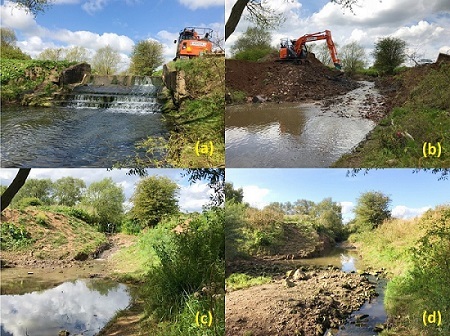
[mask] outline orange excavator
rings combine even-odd
[[[302,64],[302,60],[306,60],[308,51],[305,43],[320,40],[326,40],[327,45],[331,55],[331,57],[335,67],[339,70],[341,69],[340,61],[337,56],[337,51],[331,36],[331,31],[325,30],[324,32],[320,32],[312,34],[307,34],[301,37],[296,40],[290,40],[287,38],[282,39],[280,48],[279,53],[279,61],[292,61],[298,64]]]
[[[213,30],[209,28],[190,27],[186,27],[180,32],[178,40],[174,40],[174,43],[178,43],[177,48],[176,56],[174,60],[182,58],[190,58],[197,57],[205,53],[212,53],[213,44],[210,39],[212,38],[212,34]]]

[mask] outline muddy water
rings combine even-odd
[[[366,302],[359,310],[354,312],[349,318],[347,323],[338,330],[329,330],[329,333],[336,336],[371,336],[377,333],[373,331],[376,325],[385,323],[387,319],[387,315],[383,304],[384,298],[384,293],[387,283],[385,279],[377,279],[373,276],[369,276],[369,280],[377,285],[376,290],[378,296],[371,299],[370,302]],[[334,265],[332,266],[340,267],[342,271],[349,272],[362,271],[366,266],[360,261],[356,250],[352,250],[341,248],[336,248],[326,256],[317,258],[289,261],[289,263],[320,266]],[[368,317],[360,320],[355,317],[368,314]]]
[[[67,281],[68,277],[72,279],[77,270],[60,273],[54,270],[43,270],[10,269],[1,271],[2,278],[1,313],[1,335],[9,336],[14,335],[27,335],[40,336],[57,335],[60,330],[67,330],[72,335],[80,335],[91,336],[96,334],[114,315],[118,310],[126,308],[130,302],[130,291],[125,285],[101,279],[80,279]],[[91,270],[96,271],[95,266]],[[84,270],[78,270],[82,274]]]
[[[317,104],[277,103],[250,104],[227,107],[225,114],[226,163],[228,167],[328,167],[364,139],[367,134],[375,127],[375,123],[362,117],[370,106],[367,102],[380,97],[373,84],[369,82],[361,82],[361,87],[350,92],[324,107]]]

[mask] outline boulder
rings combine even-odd
[[[59,85],[62,86],[66,85],[71,84],[81,83],[86,75],[91,73],[91,66],[87,63],[81,63],[74,65],[62,71],[62,72],[59,78]]]

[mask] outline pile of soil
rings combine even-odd
[[[270,335],[323,335],[328,328],[335,328],[344,323],[347,317],[375,294],[375,285],[371,283],[363,276],[345,273],[332,267],[324,269],[304,267],[295,272],[291,271],[289,277],[276,280],[272,283],[231,292],[226,294],[226,335],[251,335],[255,336]]]
[[[338,71],[325,66],[310,53],[307,61],[300,65],[297,65],[290,62],[277,62],[273,60],[261,62],[254,62],[226,59],[226,87],[229,93],[236,91],[241,91],[246,93],[249,97],[261,96],[268,101],[292,101],[319,100],[324,98],[342,94],[354,89],[358,86],[357,82],[349,78],[342,73]]]

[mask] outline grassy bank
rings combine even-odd
[[[390,111],[369,136],[367,140],[359,145],[352,153],[344,156],[335,163],[335,167],[410,167],[429,168],[448,167],[450,163],[450,132],[450,84],[448,80],[450,76],[450,63],[441,63],[443,64],[408,69],[392,78],[386,78],[382,80],[382,89],[386,94]],[[433,146],[440,144],[442,150],[440,158],[430,155],[424,158],[423,149],[424,143],[429,143]]]
[[[60,72],[74,63],[63,61],[24,60],[10,59],[1,59],[0,61],[1,98],[2,104],[15,103],[21,103],[25,95],[30,93],[37,92],[37,98],[33,100],[33,103],[39,105],[49,105],[52,98],[52,94],[60,88],[51,81],[58,80]]]
[[[173,101],[169,100],[164,108],[166,119],[175,126],[167,139],[148,139],[140,143],[138,148],[143,149],[150,155],[136,159],[135,165],[147,167],[149,163],[154,166],[173,167],[223,167],[225,162],[224,123],[225,63],[223,58],[198,58],[189,60],[179,60],[168,65],[184,73],[186,96],[176,106]],[[164,159],[153,159],[153,153],[165,153]],[[202,146],[206,146],[208,153],[201,153]],[[198,154],[195,148],[198,143]],[[213,147],[211,156],[211,143]]]
[[[78,218],[69,212],[63,207],[56,207],[30,206],[22,209],[7,210],[2,214],[1,233],[1,245],[3,257],[8,261],[12,258],[15,262],[23,263],[32,262],[34,258],[39,261],[82,260],[94,255],[101,246],[107,242],[105,235],[97,231],[97,227],[89,224]]]
[[[360,249],[365,262],[375,268],[384,267],[391,275],[391,280],[388,284],[385,297],[385,305],[392,328],[383,332],[383,335],[448,335],[450,331],[450,325],[443,320],[450,312],[450,290],[447,282],[450,276],[450,206],[427,211],[420,219],[406,220],[391,220],[386,222],[373,231],[351,236],[351,240],[360,243]],[[430,313],[440,311],[443,321],[442,325],[433,324],[423,325],[423,311]]]

